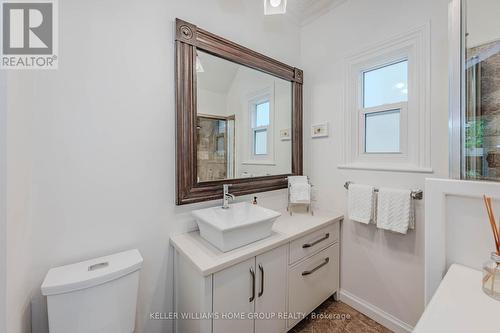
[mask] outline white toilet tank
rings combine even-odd
[[[135,328],[136,307],[139,279],[139,273],[142,266],[143,258],[137,249],[65,266],[50,269],[41,287],[43,295],[47,296],[47,301],[50,333],[132,333]]]

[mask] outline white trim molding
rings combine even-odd
[[[462,156],[462,148],[465,144],[462,135],[462,126],[465,103],[465,82],[464,78],[465,50],[465,12],[464,8],[465,4],[460,0],[452,0],[449,4],[448,12],[449,66],[449,138],[450,146],[449,167],[450,177],[456,179],[460,179],[463,173]]]
[[[358,311],[362,313],[381,324],[392,331],[396,333],[409,333],[413,331],[413,327],[372,304],[354,295],[347,291],[342,289],[340,292],[340,300]]]
[[[344,124],[343,161],[338,167],[344,169],[356,169],[432,173],[431,162],[430,93],[430,22],[409,31],[373,45],[358,52],[346,59],[345,72],[345,99],[343,116]],[[364,146],[362,140],[364,131],[361,125],[360,116],[361,80],[359,75],[370,68],[377,67],[403,60],[408,60],[408,86],[409,92],[407,105],[400,129],[402,135],[401,142],[402,152],[395,154],[367,154],[360,148]]]

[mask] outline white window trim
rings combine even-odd
[[[432,173],[431,165],[430,128],[430,25],[426,24],[408,32],[376,44],[357,53],[346,60],[344,123],[343,162],[337,167],[343,169],[353,169]],[[372,69],[378,68],[408,59],[408,102],[398,103],[377,107],[380,111],[401,108],[400,147],[401,153],[365,153],[364,144],[364,113],[367,109],[362,108],[363,73]]]
[[[263,89],[252,93],[247,96],[248,102],[248,110],[247,114],[248,120],[248,132],[246,160],[241,163],[244,165],[275,165],[274,136],[274,125],[275,121],[274,112],[275,105],[274,86],[270,86]],[[253,127],[255,112],[255,106],[265,101],[269,101],[269,125],[256,128]],[[257,130],[267,128],[267,154],[263,155],[254,155],[254,132]]]

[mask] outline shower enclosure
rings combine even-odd
[[[220,180],[234,178],[234,142],[235,120],[234,116],[227,117],[207,115],[199,115],[197,118],[197,130],[198,178],[198,182]]]
[[[451,171],[454,178],[481,180],[500,181],[500,18],[500,0],[454,0],[450,6],[450,93],[451,157]]]

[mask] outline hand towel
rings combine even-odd
[[[289,176],[288,178],[288,182],[289,184],[304,183],[308,183],[308,177],[306,176]]]
[[[372,221],[374,216],[375,196],[374,192],[375,188],[369,185],[355,184],[350,184],[348,191],[348,211],[349,219],[356,221],[361,223],[368,224]]]
[[[301,182],[296,182],[298,183],[292,183],[289,185],[290,197],[290,203],[296,203],[309,204],[311,200],[310,199],[311,188],[310,184]]]
[[[414,205],[410,190],[406,190],[381,188],[378,193],[377,224],[378,228],[403,234],[407,233],[408,229],[414,229],[415,219]]]

